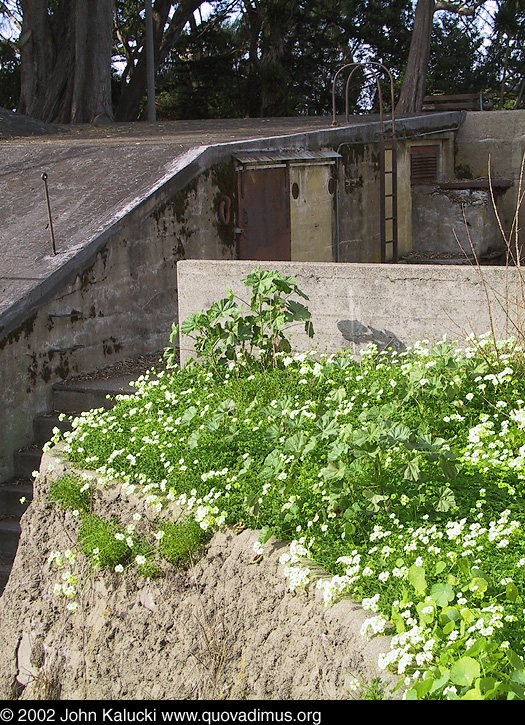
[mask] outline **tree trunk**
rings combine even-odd
[[[435,9],[435,0],[418,0],[416,8],[408,60],[399,100],[395,112],[406,114],[421,112],[426,88],[426,80],[430,50],[433,17]]]
[[[113,0],[61,0],[53,14],[48,13],[48,0],[22,0],[23,26],[20,42],[21,64],[21,90],[19,112],[46,122],[67,124],[92,122],[98,115],[112,118],[111,97],[111,71],[113,8]]]
[[[202,5],[204,0],[181,0],[164,34],[164,30],[171,7],[174,3],[167,0],[155,0],[153,8],[153,31],[155,68],[158,69],[174,46],[194,11]],[[137,62],[131,72],[129,82],[124,86],[118,109],[115,115],[118,121],[135,121],[140,118],[142,101],[146,92],[147,84],[147,65],[145,42],[140,51]]]

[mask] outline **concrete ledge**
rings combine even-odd
[[[309,297],[308,305],[313,317],[315,333],[313,344],[301,330],[291,333],[290,338],[294,350],[303,351],[313,346],[321,352],[333,352],[350,347],[355,354],[365,345],[371,342],[382,348],[392,347],[398,351],[421,339],[438,340],[444,336],[463,344],[469,334],[481,335],[493,329],[498,339],[513,335],[516,319],[525,320],[525,310],[515,302],[519,301],[520,281],[517,270],[500,267],[483,267],[481,272],[471,267],[420,265],[395,265],[269,262],[261,265],[266,269],[274,269],[295,277],[299,286]],[[229,285],[238,297],[248,300],[247,289],[241,280],[260,263],[247,261],[185,261],[178,262],[178,305],[180,321],[224,296]],[[190,338],[183,336],[180,341],[182,365],[194,354]],[[509,302],[506,313],[504,300]]]

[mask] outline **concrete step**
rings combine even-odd
[[[79,413],[91,410],[95,408],[112,408],[115,402],[107,397],[113,397],[118,394],[135,394],[135,389],[128,384],[138,376],[129,374],[107,379],[98,379],[58,383],[53,386],[53,406],[55,410],[67,413]]]
[[[3,516],[10,517],[20,517],[27,508],[33,497],[33,487],[31,482],[26,480],[16,480],[0,485],[0,511]],[[21,498],[27,499],[23,504],[19,502]]]
[[[68,419],[60,420],[58,411],[54,413],[46,414],[36,416],[33,422],[33,426],[34,440],[37,445],[42,445],[49,441],[53,436],[53,429],[57,428],[63,432],[71,430],[71,423]]]
[[[14,559],[17,549],[21,530],[19,520],[16,518],[5,518],[0,520],[0,559],[4,562],[8,562]]]
[[[25,479],[31,481],[33,477],[32,474],[34,470],[39,470],[42,453],[41,447],[36,445],[18,450],[14,454],[14,461],[15,477],[19,479]]]

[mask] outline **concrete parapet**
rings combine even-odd
[[[298,352],[314,347],[321,352],[334,352],[349,347],[356,355],[367,343],[376,343],[380,349],[390,347],[401,350],[419,340],[437,341],[443,337],[463,343],[470,334],[481,335],[493,329],[497,338],[510,337],[515,330],[515,319],[525,320],[525,309],[517,303],[520,299],[520,280],[517,270],[500,267],[483,267],[479,271],[472,267],[429,265],[393,265],[271,262],[261,265],[266,269],[274,269],[296,278],[299,287],[308,295],[315,335],[313,342],[298,328],[290,334],[291,346]],[[241,280],[259,263],[247,261],[198,261],[186,260],[178,263],[178,309],[181,322],[197,310],[204,309],[225,295],[228,286],[241,298],[249,300],[248,290]],[[190,338],[183,336],[180,343],[182,365],[194,354]]]

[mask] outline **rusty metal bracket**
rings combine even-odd
[[[48,222],[50,231],[53,255],[57,255],[53,226],[48,186],[47,181],[49,176],[45,172],[41,174],[41,178],[44,184],[45,193],[47,209],[48,217]]]

